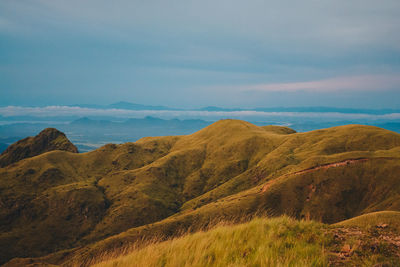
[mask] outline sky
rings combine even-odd
[[[204,0],[200,1],[182,0],[113,0],[18,0],[0,0],[0,106],[33,106],[87,104],[108,104],[120,101],[183,108],[210,106],[251,108],[260,107],[330,106],[360,108],[400,108],[400,0],[337,0],[333,1],[317,0],[298,1],[294,0],[266,1],[256,0]]]

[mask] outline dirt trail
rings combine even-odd
[[[364,158],[361,158],[357,159],[350,159],[338,162],[320,165],[299,171],[283,175],[268,182],[263,186],[262,191],[263,192],[264,192],[276,181],[281,178],[282,178],[294,175],[299,175],[316,171],[322,169],[327,169],[332,168],[349,165],[352,164],[364,162],[368,161],[370,159]]]
[[[295,175],[299,175],[305,173],[307,173],[322,169],[326,169],[343,166],[361,162],[365,162],[369,160],[366,158],[362,158],[360,159],[351,159],[338,162],[321,165],[310,168],[292,173],[284,175],[284,176]]]

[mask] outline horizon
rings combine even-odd
[[[57,103],[47,104],[1,104],[0,102],[0,107],[4,108],[9,107],[37,108],[54,107],[76,107],[91,108],[98,109],[96,108],[109,109],[123,109],[125,108],[113,107],[113,105],[137,105],[139,110],[146,110],[142,107],[155,108],[159,108],[159,110],[172,110],[189,111],[194,110],[219,109],[229,110],[236,111],[256,110],[265,109],[271,110],[276,109],[329,109],[341,111],[341,110],[356,111],[393,111],[397,112],[400,111],[400,108],[381,107],[359,108],[350,106],[320,105],[281,105],[261,106],[263,105],[241,107],[233,105],[201,105],[193,107],[188,107],[184,108],[176,106],[170,105],[156,105],[145,103],[141,103],[125,101],[118,101],[114,102],[110,102],[102,104],[100,103],[71,103],[61,104]],[[326,110],[321,112],[327,112]]]

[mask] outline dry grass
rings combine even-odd
[[[96,265],[96,267],[121,266],[328,266],[327,258],[324,252],[324,248],[331,240],[331,236],[324,236],[325,225],[316,222],[296,221],[286,216],[281,218],[265,219],[258,218],[244,224],[220,226],[207,232],[200,232],[164,242],[152,244],[140,249],[133,247],[128,255],[116,258],[121,252],[110,253],[102,256],[102,260],[107,260]]]

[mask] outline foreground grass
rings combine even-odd
[[[255,219],[246,224],[221,226],[207,232],[201,232],[185,236],[185,237],[154,244],[136,250],[125,256],[99,263],[95,267],[122,266],[327,266],[328,262],[323,248],[332,241],[332,237],[325,234],[326,225],[309,221],[296,221],[288,217],[270,219]],[[104,257],[115,258],[118,254],[117,252]]]

